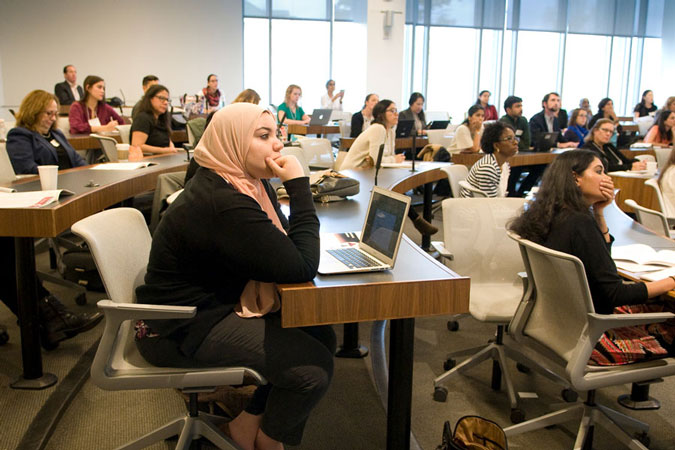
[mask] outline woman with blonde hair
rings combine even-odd
[[[261,99],[259,95],[255,90],[251,89],[246,89],[240,92],[233,102],[234,103],[251,103],[257,105],[260,103]]]
[[[625,156],[610,142],[615,130],[614,120],[602,118],[597,121],[587,135],[585,143],[582,148],[587,149],[595,153],[603,163],[606,172],[640,170],[646,169],[646,163],[635,159],[630,159]]]
[[[288,86],[285,95],[285,101],[279,105],[277,116],[280,123],[283,119],[285,124],[307,124],[310,122],[310,118],[304,111],[302,107],[298,105],[299,100],[302,95],[302,91],[300,87],[294,84]]]
[[[56,96],[43,90],[34,90],[23,99],[18,112],[16,127],[11,129],[7,136],[6,148],[16,174],[38,174],[38,165],[58,165],[60,170],[75,167],[87,165],[85,161],[72,147],[62,132],[57,129],[58,105],[58,100]]]

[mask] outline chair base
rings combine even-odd
[[[573,449],[580,450],[591,448],[590,443],[585,443],[588,438],[592,439],[593,431],[595,425],[601,426],[628,448],[635,450],[649,450],[639,439],[628,434],[624,428],[634,429],[645,441],[649,425],[602,405],[583,403],[578,403],[531,420],[505,428],[505,434],[509,437],[559,424],[576,419],[581,415],[581,420],[576,440]]]
[[[145,448],[154,443],[170,438],[174,436],[178,436],[178,441],[174,450],[188,450],[193,440],[204,437],[221,450],[240,450],[239,446],[226,436],[217,428],[216,424],[226,422],[224,418],[200,412],[198,416],[191,416],[187,414],[174,420],[155,430],[135,440],[117,448],[117,450],[139,450]]]

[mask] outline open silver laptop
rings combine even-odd
[[[314,109],[311,118],[309,125],[320,125],[322,126],[328,124],[332,113],[332,109]]]
[[[371,196],[366,218],[358,241],[356,237],[357,233],[321,233],[321,239],[322,243],[321,256],[318,272],[323,275],[359,272],[381,271],[393,268],[403,233],[403,227],[411,202],[410,197],[374,186]]]

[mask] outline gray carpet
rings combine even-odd
[[[485,363],[448,382],[449,395],[446,403],[433,402],[433,378],[442,372],[442,363],[447,352],[484,343],[494,335],[494,328],[467,318],[460,319],[461,331],[453,333],[446,330],[447,316],[417,319],[416,328],[412,428],[422,449],[433,450],[440,442],[443,421],[448,420],[453,424],[463,415],[476,414],[490,418],[504,426],[509,426],[509,404],[504,394],[490,390],[490,363]],[[141,435],[184,411],[182,398],[172,390],[113,392],[103,391],[87,381],[65,410],[45,448],[50,449],[110,449]],[[373,385],[370,360],[337,359],[333,384],[310,418],[302,444],[293,449],[384,449],[386,422],[384,411]],[[20,442],[30,442],[24,435],[58,386],[42,391],[16,391],[8,387],[9,382],[20,373],[20,352],[18,332],[14,319],[4,307],[0,307],[0,322],[10,327],[11,342],[0,348],[0,422],[4,431],[0,434],[0,450],[17,448]],[[630,385],[606,389],[598,393],[598,401],[650,423],[651,450],[673,450],[675,444],[675,378],[652,386],[652,395],[661,400],[663,406],[659,411],[635,412],[622,409],[615,401],[617,395],[628,392]],[[63,380],[81,357],[96,341],[102,329],[100,325],[96,329],[62,343],[56,351],[43,353],[45,369],[56,374]],[[534,374],[522,374],[511,368],[518,391],[537,392],[539,399],[524,400],[522,406],[529,418],[548,412],[548,404],[560,402],[559,387]],[[578,423],[569,423],[562,427],[555,427],[515,437],[509,441],[511,449],[540,449],[555,450],[572,448]],[[598,450],[616,450],[621,448],[615,439],[600,430],[596,435],[594,448]],[[361,342],[368,347],[371,327],[367,323],[361,325]],[[156,444],[153,449],[171,449],[174,443]],[[69,302],[66,291],[61,296],[73,308],[81,308]],[[411,228],[406,234],[419,239],[419,235]],[[93,308],[91,299],[86,309]]]

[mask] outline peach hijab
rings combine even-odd
[[[216,112],[195,150],[194,157],[199,165],[209,169],[219,175],[239,192],[253,198],[273,223],[281,232],[286,233],[260,179],[252,177],[246,170],[246,159],[255,131],[258,120],[263,114],[271,114],[270,112],[256,105],[248,103],[236,103],[227,106]],[[276,284],[249,280],[240,297],[240,301],[234,311],[241,317],[259,317],[279,309],[280,304]]]

